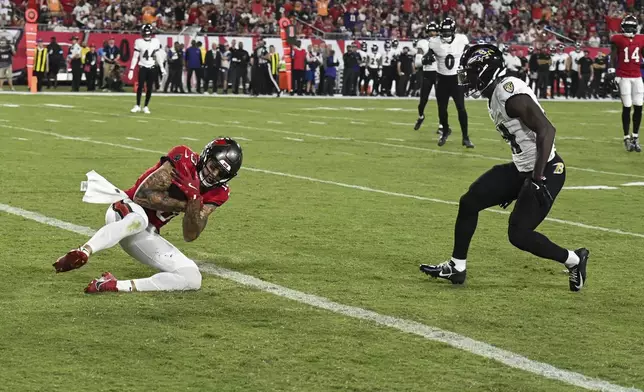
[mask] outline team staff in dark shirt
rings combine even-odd
[[[580,58],[578,62],[579,64],[579,85],[577,98],[587,99],[590,95],[590,91],[589,86],[592,75],[592,68],[594,61],[589,56],[589,52],[585,50],[584,57]]]
[[[360,57],[356,50],[356,46],[350,44],[347,50],[343,57],[344,66],[342,94],[346,96],[353,96],[357,95],[357,82],[359,74],[359,69]]]
[[[539,52],[537,56],[537,87],[538,95],[540,99],[547,99],[547,90],[549,83],[549,69],[552,62],[551,57],[546,48],[542,48]]]
[[[401,97],[407,95],[407,87],[410,81],[410,79],[415,73],[414,56],[410,54],[409,48],[405,46],[402,51],[397,60],[397,65],[398,81],[396,85],[397,89],[397,95]]]
[[[51,37],[51,41],[47,47],[48,54],[48,58],[49,70],[47,76],[47,89],[49,89],[52,81],[54,89],[58,88],[57,87],[57,75],[61,67],[65,62],[63,50],[62,49],[57,42],[56,37]]]
[[[248,66],[250,59],[250,57],[247,51],[243,49],[243,43],[239,41],[237,50],[231,47],[231,58],[230,73],[232,74],[231,78],[233,82],[233,93],[238,95],[240,80],[242,85],[243,94],[247,94],[248,72]]]
[[[602,88],[602,81],[604,74],[606,70],[606,57],[604,53],[600,51],[597,55],[592,66],[593,72],[592,80],[591,85],[591,92],[594,98],[605,97],[606,93],[605,89]]]

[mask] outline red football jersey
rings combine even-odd
[[[617,60],[616,77],[638,78],[641,77],[640,68],[642,53],[642,49],[644,46],[644,35],[635,35],[632,39],[621,34],[611,36],[611,43],[617,47]]]
[[[154,166],[145,171],[137,180],[135,184],[125,192],[131,200],[134,200],[134,196],[142,183],[152,174],[161,167],[164,162],[170,162],[178,171],[185,171],[193,175],[196,173],[196,166],[199,159],[199,155],[195,153],[187,146],[176,146],[170,150],[166,156],[161,157],[160,161]],[[212,204],[218,206],[222,205],[229,199],[229,189],[227,185],[222,185],[211,188],[206,191],[201,193],[204,204]],[[144,208],[148,217],[150,223],[159,230],[173,218],[179,214],[153,210]]]

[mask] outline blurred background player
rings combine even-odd
[[[581,49],[581,44],[576,42],[574,51],[569,53],[569,67],[568,65],[569,72],[569,76],[571,80],[570,89],[570,93],[573,98],[578,98],[580,77],[579,70],[579,61],[584,55],[584,53]]]
[[[380,95],[392,97],[391,91],[393,82],[395,78],[395,69],[393,65],[394,59],[394,52],[392,51],[391,42],[387,39],[384,44],[384,52],[382,56],[382,65],[381,88]]]
[[[453,99],[458,112],[458,117],[462,132],[462,145],[468,148],[475,148],[468,136],[468,116],[465,108],[464,97],[464,91],[458,83],[457,74],[459,60],[469,45],[469,39],[463,34],[456,34],[456,22],[450,18],[445,18],[440,25],[440,38],[432,39],[429,42],[429,46],[432,50],[436,58],[437,66],[437,73],[436,96],[438,107],[439,120],[442,127],[442,132],[438,142],[438,146],[443,146],[451,133],[448,122],[448,104],[450,96]]]
[[[438,33],[438,26],[435,22],[431,22],[425,26],[425,32],[426,36],[424,40],[419,41],[417,46],[418,50],[422,52],[422,73],[423,77],[421,83],[420,98],[418,108],[418,118],[414,127],[414,130],[418,130],[421,126],[425,118],[424,111],[426,107],[431,90],[436,83],[437,69],[436,59],[434,54],[430,47],[429,43],[431,39],[435,39]]]
[[[563,86],[564,94],[565,98],[568,98],[569,90],[567,79],[567,67],[569,60],[569,55],[564,51],[566,47],[562,44],[559,44],[557,48],[557,53],[553,57],[553,63],[555,66],[555,71],[554,78],[551,82],[552,90],[551,96],[554,97],[556,92],[557,96],[560,97],[562,88]]]
[[[359,78],[358,82],[359,90],[359,95],[363,96],[367,95],[368,85],[367,73],[368,55],[368,47],[366,41],[361,41],[360,45],[360,49],[358,51],[358,55],[360,56],[359,69]]]
[[[368,56],[368,62],[367,69],[368,73],[367,78],[367,88],[371,82],[371,86],[372,84],[371,96],[375,96],[378,95],[380,84],[380,73],[382,62],[382,56],[377,45],[373,44],[371,48],[371,52]]]
[[[640,66],[642,55],[642,48],[644,44],[644,36],[636,34],[638,26],[637,19],[632,15],[627,15],[621,22],[622,34],[612,35],[611,40],[611,50],[609,74],[614,74],[616,83],[618,87],[623,107],[622,114],[622,121],[624,137],[624,146],[627,152],[641,152],[638,134],[642,116],[642,107],[644,99],[644,85],[640,72]],[[629,133],[631,116],[630,117],[631,106],[634,106],[632,119],[633,124],[632,137]]]
[[[158,39],[152,37],[152,26],[147,24],[142,27],[142,38],[138,38],[135,42],[133,55],[128,75],[128,79],[132,80],[134,76],[134,72],[137,62],[139,66],[138,79],[138,83],[136,95],[136,104],[131,111],[133,113],[141,112],[141,97],[145,85],[146,91],[145,105],[142,111],[146,114],[150,113],[148,106],[152,95],[153,87],[158,79],[157,73],[159,69],[163,75],[166,72],[163,64],[164,58],[161,53],[163,49]]]

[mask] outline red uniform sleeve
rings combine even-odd
[[[209,191],[202,195],[204,204],[212,204],[218,206],[222,206],[229,198],[229,194],[230,192],[228,186],[220,186],[209,190]]]
[[[199,156],[192,151],[189,147],[182,145],[173,147],[166,156],[161,157],[161,163],[166,162],[170,162],[175,169],[179,170],[183,170],[190,174],[195,171]]]

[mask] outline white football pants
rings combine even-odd
[[[128,254],[140,262],[161,271],[149,278],[131,280],[134,291],[159,291],[198,290],[201,286],[201,274],[196,263],[187,257],[178,249],[158,234],[154,226],[149,225],[147,216],[143,208],[130,200],[124,200],[120,203],[126,204],[131,211],[124,217],[111,206],[107,210],[105,218],[106,224],[88,243],[91,248],[93,240],[103,231],[106,238],[109,234],[111,246],[116,244],[115,238]]]
[[[618,77],[617,81],[622,102],[624,107],[638,106],[642,106],[644,102],[644,83],[641,77],[633,78]]]

